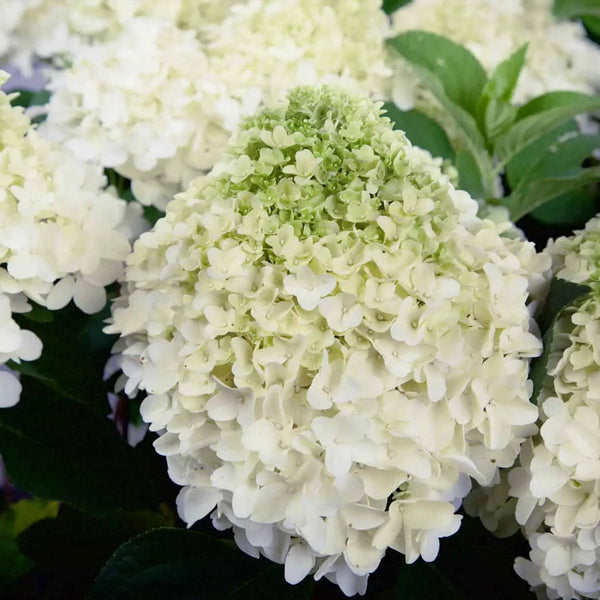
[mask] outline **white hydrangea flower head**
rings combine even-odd
[[[208,24],[220,21],[226,14],[231,5],[244,0],[26,0],[3,0],[0,6],[0,58],[12,62],[26,74],[30,74],[34,58],[53,59],[64,57],[68,59],[79,51],[82,45],[91,41],[107,41],[119,33],[130,19],[139,16],[152,17],[179,24],[183,28],[200,31]]]
[[[128,21],[121,34],[111,41],[87,46],[78,53],[71,68],[53,73],[49,87],[54,92],[48,105],[48,118],[40,129],[45,136],[61,141],[82,159],[112,168],[133,181],[133,192],[141,202],[164,208],[167,200],[200,173],[214,164],[229,135],[215,113],[215,105],[226,93],[219,79],[210,70],[208,60],[193,32],[182,30],[168,21],[139,17]]]
[[[419,29],[443,35],[467,47],[489,72],[525,43],[529,42],[526,62],[515,93],[514,100],[518,105],[544,93],[555,90],[572,90],[594,94],[600,87],[600,72],[597,66],[600,61],[600,48],[589,40],[581,22],[557,21],[552,12],[553,0],[419,0],[413,1],[393,13],[393,34]],[[394,99],[400,107],[411,108],[416,98],[417,79],[401,59],[395,59]]]
[[[548,251],[552,257],[554,276],[576,283],[590,285],[592,292],[562,313],[555,326],[546,379],[538,397],[540,409],[539,434],[522,446],[519,465],[508,474],[510,504],[516,499],[514,513],[531,545],[529,560],[518,558],[515,564],[516,572],[551,599],[600,599],[600,217],[596,217],[572,237],[549,241]]]
[[[440,167],[442,161],[415,147],[381,115],[381,105],[335,88],[294,89],[286,101],[246,120],[230,142],[224,160],[168,205],[165,217],[137,241],[126,270],[123,296],[115,302],[108,332],[122,334],[117,345],[127,393],[147,392],[140,411],[151,430],[161,433],[154,447],[167,458],[170,477],[183,488],[178,497],[178,513],[189,526],[210,513],[216,528],[233,528],[238,545],[250,554],[285,563],[286,580],[294,584],[310,573],[336,582],[347,595],[362,593],[388,547],[404,553],[408,562],[437,557],[440,538],[455,533],[461,521],[455,511],[470,488],[470,476],[483,483],[492,481],[498,467],[511,465],[538,412],[529,402],[528,359],[540,353],[540,340],[531,331],[527,300],[531,283],[550,268],[547,259],[537,256],[531,244],[504,238],[500,226],[477,217],[477,202],[454,188]]]
[[[243,105],[245,96],[255,92],[266,105],[276,101],[288,90],[298,85],[313,85],[343,81],[353,88],[382,98],[386,95],[390,71],[386,64],[385,40],[389,26],[379,0],[251,0],[233,7],[221,24],[209,29],[208,51],[211,56],[214,70],[223,74],[233,99]]]
[[[191,179],[213,167],[240,118],[253,113],[261,103],[270,103],[295,86],[336,80],[381,98],[389,71],[384,63],[385,16],[377,0],[254,0],[233,6],[225,19],[217,25],[204,27],[203,32],[183,31],[169,20],[130,19],[119,36],[105,43],[92,45],[77,52],[71,69],[54,74],[49,88],[54,91],[43,130],[50,138],[63,140],[85,158],[113,168],[133,181],[133,191],[139,201],[163,209],[172,195],[186,188]]]
[[[0,262],[0,366],[8,361],[33,360],[40,356],[41,343],[33,333],[20,329],[11,315],[31,310],[27,300],[32,300],[50,309],[62,308],[72,299],[81,310],[88,313],[98,312],[106,303],[105,286],[115,281],[122,274],[124,260],[130,249],[129,241],[141,233],[143,222],[139,204],[128,205],[104,188],[107,184],[100,168],[80,163],[69,153],[40,138],[21,109],[10,106],[10,97],[0,91]],[[11,404],[7,397],[17,398],[20,387],[18,380],[9,381],[10,374],[5,371],[0,373],[2,393],[0,406]],[[0,70],[0,85],[6,81],[8,75]]]

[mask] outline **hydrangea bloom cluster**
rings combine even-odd
[[[222,19],[231,5],[246,0],[170,0],[166,1],[144,0],[3,0],[0,6],[0,57],[4,60],[10,60],[26,74],[30,73],[34,58],[53,59],[76,54],[81,45],[92,40],[107,40],[117,35],[131,18],[138,16],[148,16],[167,20],[187,28],[199,30],[208,24]]]
[[[200,36],[191,31],[184,31],[168,20],[133,19],[128,21],[121,34],[111,41],[90,46],[78,52],[70,69],[55,74],[49,87],[55,92],[49,105],[45,131],[51,138],[64,140],[86,158],[114,168],[133,181],[134,195],[143,203],[163,208],[174,193],[186,188],[193,177],[210,169],[220,155],[228,138],[242,116],[252,114],[261,103],[273,101],[294,86],[338,80],[378,97],[382,96],[386,75],[384,44],[386,21],[378,0],[255,0],[233,7],[223,21],[213,27],[205,25]]]
[[[121,274],[124,260],[130,249],[129,240],[140,233],[143,222],[138,204],[128,205],[103,188],[107,184],[100,168],[80,163],[70,154],[39,137],[20,108],[11,107],[9,96],[0,91],[0,365],[8,361],[33,360],[39,357],[42,343],[33,333],[20,329],[12,314],[30,310],[28,299],[52,309],[62,308],[72,299],[79,308],[88,313],[99,311],[106,303],[105,286],[115,281]],[[13,405],[18,399],[20,384],[8,371],[0,371],[0,406]],[[0,85],[6,81],[7,75],[0,71]]]
[[[586,38],[585,30],[580,23],[556,20],[552,12],[553,0],[450,0],[414,0],[394,13],[392,30],[396,33],[414,29],[422,29],[443,35],[467,47],[488,71],[492,71],[497,65],[525,43],[529,42],[526,64],[515,93],[514,101],[519,104],[551,90],[572,90],[593,93],[600,88],[600,73],[596,66],[600,60],[600,49]],[[394,87],[394,97],[399,106],[410,107],[414,100],[415,79],[406,65],[398,59]]]
[[[370,93],[378,98],[385,97],[390,73],[385,61],[384,42],[388,29],[388,20],[378,0],[251,0],[245,4],[236,6],[219,25],[208,30],[208,49],[214,71],[222,73],[232,97],[238,100],[254,87],[264,103],[269,104],[279,99],[287,90],[298,85],[314,85],[322,83],[342,82],[354,89]]]
[[[133,191],[138,201],[164,208],[168,199],[191,181],[201,170],[211,168],[229,136],[216,112],[225,90],[218,76],[212,73],[201,44],[193,32],[182,30],[169,21],[139,17],[129,21],[121,34],[111,41],[88,46],[76,55],[72,68],[55,72],[48,87],[54,92],[47,107],[48,117],[41,129],[45,136],[62,142],[83,159],[112,168],[133,181]]]
[[[189,526],[210,513],[217,529],[233,528],[238,545],[249,554],[285,563],[286,580],[294,584],[310,573],[336,582],[346,594],[364,593],[368,579],[389,547],[404,553],[407,561],[436,558],[440,538],[455,533],[461,521],[455,510],[470,488],[470,476],[485,485],[500,466],[511,465],[538,412],[529,401],[528,358],[540,354],[541,342],[530,330],[528,293],[542,285],[550,262],[528,243],[504,238],[500,226],[476,216],[477,203],[452,185],[435,158],[412,144],[381,115],[381,104],[328,87],[294,89],[286,102],[245,121],[230,143],[224,160],[168,205],[165,217],[137,241],[126,270],[124,294],[113,306],[113,321],[106,332],[122,334],[117,345],[127,393],[147,392],[141,411],[151,430],[160,433],[155,449],[167,458],[170,477],[183,488],[178,497],[178,513]]]
[[[585,229],[568,238],[562,238],[550,243],[548,249],[553,258],[556,276],[569,281],[591,285],[593,291],[581,301],[563,313],[556,326],[546,380],[538,400],[540,407],[540,434],[522,447],[520,466],[509,473],[510,495],[516,498],[516,518],[528,536],[532,549],[529,560],[518,558],[515,565],[517,572],[533,586],[546,586],[549,598],[577,599],[600,598],[600,215],[589,222]]]

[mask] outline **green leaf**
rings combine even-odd
[[[132,537],[148,529],[167,525],[172,520],[170,516],[159,513],[148,514],[140,520],[140,513],[120,513],[117,520],[114,515],[100,517],[81,512],[67,504],[62,504],[57,519],[41,521],[25,531],[18,540],[20,551],[33,565],[30,574],[17,588],[19,595],[15,594],[14,598],[31,598],[37,600],[74,599],[84,598],[85,594],[105,563],[120,545]],[[44,582],[41,587],[35,582]]]
[[[531,401],[535,403],[542,388],[547,371],[547,365],[552,346],[554,334],[554,326],[564,309],[574,304],[577,300],[590,293],[591,288],[585,285],[576,284],[559,278],[553,278],[542,314],[537,318],[543,338],[543,353],[533,361],[530,371],[530,378],[533,383],[533,389]]]
[[[8,597],[3,594],[12,593],[14,584],[31,570],[32,564],[30,560],[19,551],[17,540],[0,536],[0,597]]]
[[[36,499],[25,499],[9,506],[0,516],[0,590],[11,585],[30,570],[32,566],[31,561],[19,551],[17,539],[22,532],[41,520],[55,518],[58,513],[59,504],[55,502],[47,502]]]
[[[59,503],[55,501],[46,501],[34,498],[21,500],[9,506],[0,516],[0,536],[5,537],[11,537],[15,538],[33,524],[43,519],[56,517],[58,513]]]
[[[453,160],[456,156],[444,131],[437,122],[417,110],[403,111],[398,108],[395,104],[388,102],[383,105],[387,115],[393,122],[394,128],[404,131],[411,142],[415,145],[427,150],[434,156]]]
[[[485,132],[488,139],[492,140],[513,124],[518,110],[510,103],[518,82],[519,76],[524,65],[527,48],[526,43],[497,67],[489,78],[483,89],[477,108],[477,118],[480,128]]]
[[[569,19],[586,15],[588,15],[600,17],[600,2],[597,0],[554,0],[554,13],[558,18]]]
[[[524,44],[507,59],[501,62],[491,74],[482,92],[482,98],[494,98],[507,101],[511,101],[518,82],[519,77],[525,62],[528,44]]]
[[[109,314],[109,308],[95,315],[85,315],[71,304],[60,311],[50,311],[35,304],[33,312],[15,315],[15,319],[22,328],[34,331],[43,342],[43,354],[38,360],[32,362],[10,363],[11,368],[42,382],[55,392],[74,400],[84,403],[93,408],[103,415],[107,415],[107,387],[103,381],[103,370],[116,337],[103,334],[104,321]],[[65,356],[77,357],[76,369],[65,364]]]
[[[23,390],[20,401],[15,407],[0,411],[0,450],[9,476],[16,486],[41,498],[61,500],[96,513],[104,513],[158,507],[163,493],[162,477],[164,470],[163,459],[154,454],[131,449],[119,435],[113,423],[104,416],[93,411],[82,403],[73,401],[55,393],[37,380],[22,376]],[[66,370],[78,368],[76,363],[62,365]]]
[[[20,106],[24,108],[27,108],[31,106],[38,106],[47,104],[51,94],[46,90],[37,91],[23,90],[16,90],[10,94],[17,93],[11,100],[11,104],[14,106]]]
[[[487,81],[487,76],[484,69],[471,52],[464,47],[445,37],[424,31],[407,31],[387,41],[406,60],[414,67],[424,70],[435,78],[442,86],[444,93],[451,102],[461,107],[470,113],[475,114],[477,103]]]
[[[150,224],[152,226],[161,218],[165,216],[164,212],[153,206],[143,206],[144,217]]]
[[[600,97],[572,91],[553,91],[541,95],[534,98],[519,108],[517,118],[521,120],[527,117],[545,112],[553,109],[573,107],[579,112],[574,112],[572,116],[597,108],[597,104],[600,99]]]
[[[527,175],[527,180],[531,180],[558,175],[574,175],[581,172],[583,163],[587,158],[591,157],[596,150],[600,149],[600,135],[579,135],[574,137],[569,137],[550,146]]]
[[[600,166],[583,169],[577,174],[554,177],[550,177],[534,180],[522,186],[505,199],[503,203],[509,209],[512,221],[516,221],[547,202],[571,191],[590,184],[594,184],[600,181]]]
[[[594,216],[598,211],[598,204],[594,194],[585,189],[578,189],[567,193],[547,202],[532,212],[531,216],[542,224],[553,226],[563,226],[580,227]]]
[[[487,140],[492,141],[512,126],[515,120],[517,112],[517,108],[507,101],[499,99],[491,98],[487,104],[482,119],[482,128],[485,133]]]
[[[585,16],[582,20],[584,25],[588,31],[590,38],[599,43],[600,41],[600,17],[590,16]]]
[[[476,94],[468,103],[474,106],[486,80],[485,73],[482,68],[467,50],[440,36],[419,31],[403,33],[388,42],[412,64],[423,85],[429,89],[444,109],[443,115],[439,120],[442,127],[450,127],[456,136],[452,141],[455,150],[466,150],[476,162],[486,196],[493,196],[495,188],[495,177],[494,168],[487,150],[485,140],[479,129],[474,116],[460,104],[461,99],[464,103],[467,97]],[[473,82],[462,84],[461,78],[453,71],[457,69],[465,75],[470,70],[483,75],[483,79],[475,74]],[[428,45],[431,41],[441,54],[433,53]],[[477,66],[475,67],[464,53],[474,60]],[[465,59],[465,64],[460,71],[461,59]],[[447,118],[453,121],[452,125],[446,122]],[[448,56],[442,53],[448,49]]]
[[[600,97],[572,92],[556,92],[539,97],[523,107],[519,112],[518,119],[514,125],[497,139],[494,145],[494,152],[504,166],[522,150],[560,125],[570,120],[575,116],[581,113],[600,108]],[[568,100],[564,95],[569,94]]]
[[[107,168],[103,170],[109,185],[114,187],[119,197],[128,201],[134,200],[133,196],[131,193],[131,181],[114,170],[115,169]]]
[[[383,0],[383,9],[386,14],[391,14],[400,8],[410,3],[412,0]]]
[[[543,158],[551,147],[556,144],[562,139],[573,134],[579,134],[579,130],[575,119],[563,124],[544,135],[518,153],[506,166],[506,174],[510,188],[514,190],[521,180],[525,179],[529,173]]]
[[[459,183],[460,189],[467,191],[473,198],[485,198],[487,194],[483,184],[481,174],[476,161],[470,153],[463,150],[459,150],[456,155],[455,165],[459,175]]]
[[[63,504],[56,519],[38,522],[23,533],[18,541],[21,552],[33,566],[29,577],[22,581],[17,589],[21,594],[15,597],[42,600],[69,599],[84,598],[85,593],[104,564],[116,549],[130,537],[120,530],[116,519],[98,519],[75,509],[67,504]]]
[[[178,529],[161,528],[143,534],[129,541],[119,548],[106,564],[87,595],[87,600],[132,600],[165,599],[174,600],[200,597],[204,600],[228,600],[254,598],[265,600],[297,600],[311,598],[313,584],[310,578],[295,586],[285,584],[282,567],[266,560],[260,560],[249,557],[231,543],[194,531]]]

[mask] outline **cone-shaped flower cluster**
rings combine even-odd
[[[569,238],[561,238],[549,244],[556,277],[591,286],[592,292],[562,314],[556,325],[545,383],[538,399],[541,425],[539,435],[524,445],[519,460],[521,465],[509,474],[510,495],[517,498],[516,517],[528,536],[532,548],[529,561],[522,558],[517,559],[515,570],[533,586],[546,586],[549,599],[600,598],[600,216],[589,222],[584,230]]]
[[[470,476],[483,484],[491,482],[498,467],[511,465],[538,412],[529,401],[528,358],[540,354],[541,342],[531,331],[527,297],[542,286],[550,260],[536,254],[531,244],[502,237],[502,228],[476,217],[477,205],[465,192],[455,190],[431,155],[415,147],[381,115],[381,104],[329,88],[299,88],[282,104],[246,121],[230,142],[225,159],[168,205],[166,216],[139,239],[128,261],[123,296],[115,303],[109,332],[123,335],[117,346],[128,392],[147,391],[141,415],[160,436],[154,446],[167,460],[171,479],[183,487],[178,499],[179,514],[190,525],[210,513],[217,529],[233,527],[240,548],[285,564],[287,581],[297,582],[309,573],[336,581],[347,595],[365,591],[368,574],[375,570],[388,546],[405,554],[407,561],[436,558],[440,538],[456,532],[461,521],[454,511],[470,488]]]
[[[143,225],[139,206],[127,204],[102,187],[107,184],[100,168],[80,163],[71,155],[39,137],[20,108],[11,107],[9,96],[0,91],[0,362],[37,359],[41,351],[41,342],[33,333],[20,329],[11,315],[31,310],[28,299],[52,309],[62,308],[72,299],[81,310],[90,314],[99,310],[106,304],[105,286],[115,281],[122,274],[124,260],[130,250],[129,240],[138,235]],[[7,371],[0,371],[0,406],[10,406],[18,400],[20,385]],[[0,85],[6,81],[7,75],[0,71]]]

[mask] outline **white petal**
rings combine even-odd
[[[545,558],[544,565],[550,575],[555,576],[565,575],[564,574],[571,570],[571,556],[568,548],[557,544],[551,547],[548,551]]]
[[[57,310],[62,308],[67,305],[70,301],[72,299],[75,285],[75,279],[71,276],[66,276],[55,284],[46,299],[46,305],[49,310]]]
[[[254,558],[260,558],[260,553],[259,549],[253,546],[249,541],[244,530],[236,527],[235,526],[234,539],[239,548],[245,553]]]
[[[32,332],[27,330],[21,331],[21,347],[19,351],[19,357],[26,361],[31,361],[36,360],[41,356],[42,350],[42,341]]]
[[[236,517],[241,518],[248,518],[254,509],[258,495],[258,491],[256,487],[251,486],[246,483],[236,489],[233,494],[232,501],[232,508]]]
[[[446,392],[446,382],[443,374],[438,369],[431,365],[425,365],[424,369],[426,377],[427,391],[429,398],[432,402],[436,402],[442,399]]]
[[[20,394],[22,390],[22,385],[15,375],[7,371],[0,371],[0,408],[9,408],[17,404],[20,398]]]
[[[106,305],[106,293],[104,287],[94,286],[82,279],[79,279],[75,285],[73,296],[74,302],[78,308],[87,314],[93,314],[100,311]]]
[[[206,516],[222,498],[221,492],[213,488],[196,488],[186,487],[181,490],[177,497],[177,506],[178,514],[189,528],[196,522]]]
[[[285,580],[291,584],[296,584],[303,580],[308,575],[315,565],[315,556],[305,544],[301,543],[296,543],[290,549],[285,560]]]
[[[28,279],[37,277],[41,262],[40,257],[22,254],[12,256],[7,264],[7,269],[10,275],[18,279]]]
[[[150,423],[161,417],[170,407],[170,398],[165,394],[161,395],[157,394],[151,394],[146,397],[140,406],[140,413],[143,419],[146,423]]]
[[[534,470],[530,486],[531,492],[536,498],[545,498],[555,493],[569,480],[569,474],[559,467],[544,467]]]
[[[242,399],[242,394],[227,393],[219,392],[207,402],[205,407],[210,417],[211,418],[216,421],[227,421],[235,419],[239,411],[239,403]]]
[[[404,520],[407,526],[413,529],[438,530],[444,530],[450,523],[454,514],[454,507],[449,502],[431,501],[423,501],[414,503],[403,505]]]
[[[167,456],[181,453],[181,446],[179,436],[171,433],[165,433],[154,441],[153,445],[157,453],[163,456]]]

